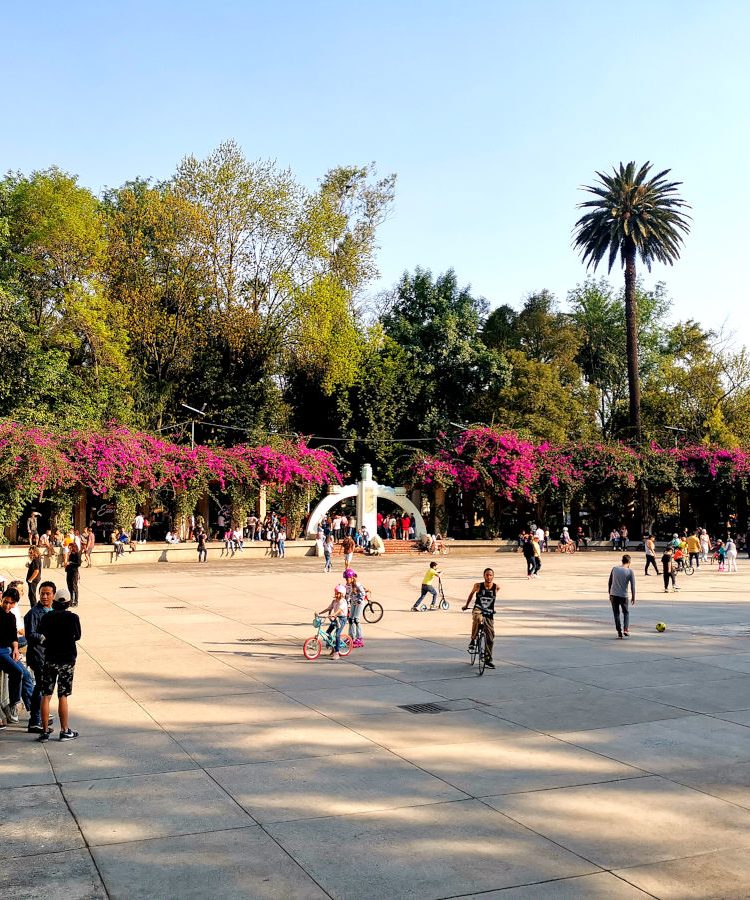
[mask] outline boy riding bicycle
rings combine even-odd
[[[467,610],[473,597],[477,595],[472,612],[472,629],[469,652],[473,652],[477,633],[481,622],[483,621],[486,638],[485,663],[488,668],[495,668],[492,658],[495,634],[494,625],[495,601],[499,587],[494,581],[494,571],[490,568],[486,568],[483,573],[484,581],[475,583],[462,610]]]

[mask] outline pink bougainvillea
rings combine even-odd
[[[638,450],[618,442],[593,442],[554,446],[546,442],[536,444],[511,433],[483,427],[466,430],[457,437],[450,448],[443,449],[430,456],[420,456],[412,463],[411,474],[414,484],[428,485],[436,483],[445,488],[455,486],[462,490],[490,493],[507,500],[534,500],[548,491],[571,497],[585,489],[601,493],[633,489],[640,482],[655,489],[668,489],[700,479],[750,479],[750,450],[699,445],[664,450],[656,445]]]
[[[213,484],[223,490],[233,484],[256,486],[262,484],[277,486],[340,483],[341,477],[329,452],[310,448],[304,440],[286,442],[278,448],[242,446],[227,448],[198,446],[193,449],[172,443],[162,438],[116,425],[104,431],[78,431],[57,435],[50,431],[9,422],[0,424],[0,483],[33,495],[78,485],[84,486],[99,496],[107,496],[119,490],[131,490],[150,493],[169,486],[176,492],[189,491]]]

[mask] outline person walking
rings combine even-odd
[[[342,539],[342,549],[344,557],[344,567],[348,569],[351,564],[355,545],[354,539],[348,534]]]
[[[323,546],[323,550],[325,562],[324,567],[324,572],[330,572],[332,567],[332,555],[335,541],[333,533],[329,533],[326,537]]]
[[[207,562],[207,534],[204,529],[199,527],[199,529],[196,535],[197,550],[198,556],[198,562]]]
[[[730,573],[732,572],[737,573],[737,547],[731,536],[727,540],[725,551],[726,551],[726,571]]]
[[[522,535],[522,550],[527,569],[527,578],[529,579],[535,576],[535,556],[532,538],[530,534],[524,532]]]
[[[37,602],[37,589],[41,578],[42,564],[41,552],[38,546],[34,545],[29,547],[29,561],[25,580],[27,585],[29,605],[32,609]]]
[[[536,532],[531,537],[531,541],[533,553],[533,563],[534,567],[533,572],[533,577],[538,577],[542,566],[541,553],[541,549]]]
[[[659,573],[659,569],[656,562],[655,549],[655,539],[653,534],[649,534],[646,538],[645,543],[645,557],[646,561],[644,574],[649,577],[649,567],[652,565],[658,577]]]
[[[608,590],[618,638],[629,637],[629,623],[628,590],[630,588],[630,605],[634,606],[636,602],[636,589],[634,573],[630,567],[631,559],[630,555],[624,553],[621,565],[613,567],[609,575]],[[622,610],[622,625],[619,617]]]
[[[701,556],[701,561],[705,563],[709,561],[709,556],[711,548],[711,543],[710,538],[706,530],[702,529],[699,536]]]
[[[699,532],[697,532],[687,537],[686,542],[686,550],[688,554],[690,564],[694,564],[696,568],[700,568],[701,554],[701,544]]]
[[[65,567],[67,588],[71,599],[71,606],[76,607],[79,602],[79,588],[81,557],[81,552],[76,543],[74,542],[69,545],[68,550],[67,559]]]

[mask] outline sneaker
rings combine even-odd
[[[42,732],[37,739],[38,742],[44,742],[48,741],[52,732],[51,729]]]
[[[29,723],[27,728],[27,732],[30,733],[42,734],[45,730],[41,724],[42,723]]]
[[[471,653],[475,652],[475,644],[472,642],[471,642],[468,647],[468,652]]]
[[[60,741],[64,741],[76,739],[80,733],[69,728],[64,731],[60,730],[59,739]]]
[[[665,588],[664,591],[664,593],[669,593],[668,589]]]
[[[339,653],[334,653],[332,657],[333,660],[339,660],[340,658],[340,657]]]
[[[8,723],[18,724],[19,718],[16,709],[16,705],[14,704],[3,708],[3,713]]]
[[[486,667],[491,669],[495,669],[495,665],[492,660],[487,660],[486,659],[485,664]]]
[[[618,632],[617,637],[619,639],[623,639],[623,637],[622,633]]]
[[[624,628],[623,633],[625,637],[629,637],[629,630]]]

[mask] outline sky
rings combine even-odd
[[[518,308],[527,294],[546,288],[562,300],[587,274],[570,242],[584,185],[622,161],[653,162],[656,171],[670,167],[694,220],[676,266],[643,271],[645,287],[665,281],[675,320],[693,318],[750,346],[749,288],[744,266],[750,181],[743,176],[750,139],[748,112],[750,3],[725,0],[632,0],[628,3],[536,0],[391,0],[358,4],[329,0],[246,2],[48,2],[5,6],[0,74],[4,86],[0,136],[0,169],[26,172],[56,164],[96,192],[137,176],[168,178],[184,155],[205,156],[223,140],[236,139],[249,159],[273,158],[312,188],[332,166],[375,162],[379,173],[398,175],[395,206],[379,234],[381,278],[372,291],[391,287],[403,271],[421,266],[437,273],[453,267],[459,279],[495,306],[506,302]],[[618,266],[611,278],[619,287],[622,277]]]

